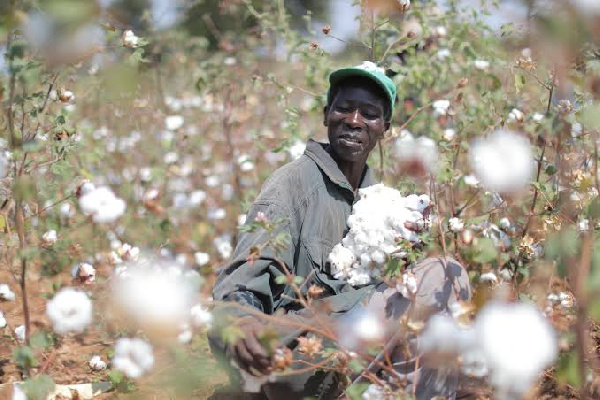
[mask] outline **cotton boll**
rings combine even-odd
[[[478,139],[473,142],[470,149],[470,159],[471,165],[482,184],[491,190],[499,192],[514,192],[526,188],[530,181],[532,173],[532,155],[531,146],[528,139],[511,131],[499,130],[483,139]]]
[[[83,195],[79,199],[79,204],[84,214],[92,216],[92,220],[97,223],[111,223],[123,215],[126,208],[126,203],[121,199],[116,197],[110,188],[106,187],[99,187]]]
[[[480,282],[494,284],[498,283],[498,279],[495,273],[491,272],[485,272],[487,273],[483,273],[480,277]]]
[[[193,333],[191,329],[188,324],[184,324],[181,326],[181,330],[177,337],[178,342],[182,344],[185,344],[190,343],[193,337]]]
[[[431,317],[428,322],[425,329],[421,334],[419,340],[419,350],[424,353],[430,353],[442,355],[453,355],[457,356],[461,354],[469,348],[475,345],[475,338],[472,331],[467,331],[459,327],[452,317],[447,315],[436,314]]]
[[[120,370],[126,376],[132,379],[139,378],[153,367],[154,363],[154,359],[153,350],[150,344],[143,340],[138,338],[131,339],[129,338],[119,338],[115,344],[114,357],[112,363],[115,369]]]
[[[0,284],[0,300],[7,301],[14,301],[15,299],[15,293],[11,290],[7,284]]]
[[[81,333],[92,321],[92,303],[88,296],[83,292],[75,290],[71,288],[64,288],[54,296],[51,300],[47,302],[46,309],[46,313],[52,324],[55,332],[62,335],[70,332]]]
[[[464,228],[464,223],[460,218],[454,217],[449,219],[448,226],[449,224],[449,229],[454,232],[459,232],[463,230]]]
[[[99,355],[94,355],[90,360],[88,364],[92,370],[96,371],[100,371],[104,370],[108,367],[107,366],[106,362],[103,361]]]
[[[416,139],[408,137],[407,138],[397,139],[394,143],[394,153],[397,159],[406,171],[418,175],[429,173],[433,173],[436,171],[439,158],[437,147],[437,143],[431,139],[426,137],[420,137]]]
[[[519,110],[515,108],[513,108],[509,114],[508,117],[507,122],[509,123],[522,122],[524,119],[524,113]]]
[[[509,304],[494,302],[486,305],[479,314],[474,326],[478,343],[489,369],[491,383],[498,388],[499,392],[509,395],[513,398],[518,398],[528,390],[538,377],[540,372],[554,361],[558,353],[558,345],[556,335],[551,326],[536,308],[530,305],[522,304]]]
[[[337,244],[332,250],[328,257],[328,261],[331,263],[332,271],[335,274],[339,272],[344,271],[350,268],[356,259],[355,255],[349,250],[341,244]]]
[[[166,128],[170,131],[174,131],[182,127],[184,123],[184,119],[182,116],[178,115],[170,115],[165,118],[165,124]]]
[[[3,313],[3,312],[0,311],[0,329],[1,329],[7,326],[7,321]]]
[[[24,341],[25,339],[26,333],[26,329],[25,325],[21,325],[17,327],[16,327],[14,331],[16,339],[20,341]]]
[[[194,255],[195,262],[201,267],[207,264],[210,260],[210,256],[208,253],[200,252],[195,252]]]
[[[176,332],[180,324],[184,323],[188,319],[190,307],[192,306],[196,289],[196,283],[182,275],[180,267],[175,273],[159,259],[147,259],[128,265],[127,275],[118,277],[114,283],[112,297],[118,311],[125,317],[151,333],[162,335]],[[177,267],[173,265],[169,267]]]
[[[190,316],[191,322],[193,326],[199,328],[208,329],[212,326],[212,322],[213,318],[211,313],[205,308],[201,304],[197,304],[190,309]]]
[[[384,264],[386,260],[386,257],[383,251],[378,250],[374,250],[370,255],[370,258],[378,265],[380,266]]]
[[[292,159],[298,159],[304,152],[306,148],[306,144],[300,140],[296,140],[288,149],[288,153],[289,153]]]

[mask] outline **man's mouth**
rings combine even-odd
[[[343,134],[339,136],[340,141],[351,144],[362,144],[362,142],[358,137],[348,134]]]

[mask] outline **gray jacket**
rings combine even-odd
[[[247,216],[247,221],[253,221],[259,212],[263,212],[271,221],[283,216],[285,220],[278,229],[289,237],[289,246],[277,255],[295,275],[311,279],[302,288],[304,292],[314,283],[326,290],[322,297],[326,297],[330,310],[334,312],[344,312],[356,305],[366,294],[372,292],[372,285],[356,289],[344,281],[332,278],[327,260],[332,248],[341,241],[347,231],[346,221],[358,197],[328,151],[328,145],[309,140],[305,153],[298,159],[276,170],[265,182],[259,195],[251,207]],[[289,285],[277,284],[276,277],[283,275],[277,263],[272,249],[265,248],[258,259],[250,264],[246,258],[253,246],[263,243],[269,238],[263,229],[256,232],[241,234],[231,261],[220,274],[213,290],[213,299],[238,301],[256,307],[268,315],[281,308],[287,311],[298,309],[299,305],[287,296],[295,296]],[[366,166],[360,187],[366,187],[376,183],[371,170]]]

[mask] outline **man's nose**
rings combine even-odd
[[[358,108],[355,108],[346,118],[346,123],[351,127],[359,127],[361,123],[361,121],[360,112]]]

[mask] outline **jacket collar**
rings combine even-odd
[[[345,176],[339,168],[336,162],[332,157],[330,153],[330,148],[329,144],[316,142],[314,139],[308,139],[307,146],[304,154],[313,160],[328,178],[335,184],[349,191],[354,195],[354,192],[352,187]],[[363,177],[359,187],[361,188],[367,187],[377,183],[374,174],[367,164],[363,173]]]

